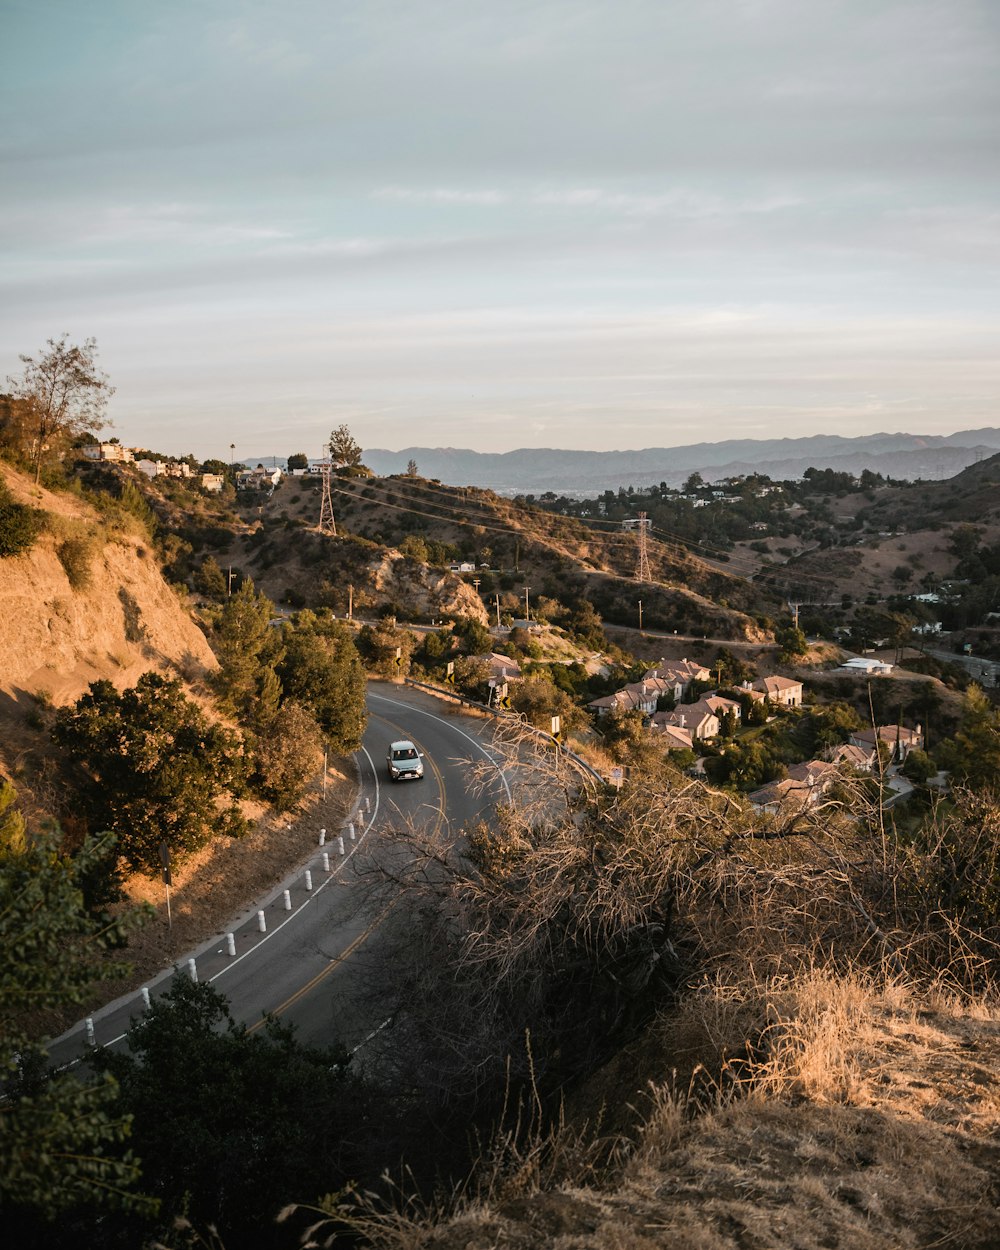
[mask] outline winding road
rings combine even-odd
[[[491,745],[492,721],[461,714],[422,691],[387,683],[370,683],[367,697],[369,717],[363,745],[357,755],[361,784],[352,840],[349,827],[327,831],[326,840],[300,869],[253,903],[219,935],[190,954],[199,981],[209,981],[228,997],[234,1017],[257,1029],[268,1012],[295,1026],[299,1041],[324,1046],[336,1041],[356,1050],[381,1022],[371,1015],[372,996],[363,983],[370,967],[359,955],[374,943],[383,916],[372,910],[358,884],[359,852],[374,832],[388,832],[407,823],[432,827],[446,821],[455,831],[487,814],[499,797],[509,797],[508,785]],[[142,1015],[145,1003],[141,990],[110,1003],[92,1016],[93,1042],[100,1046],[120,1044],[132,1019]],[[403,737],[413,740],[425,756],[425,779],[393,784],[386,777],[385,756],[389,741]],[[52,1062],[65,1065],[85,1055],[92,1038],[84,1020],[49,1045]],[[471,764],[485,759],[496,766],[495,781],[483,795],[470,785]],[[146,987],[152,998],[168,989],[174,973],[171,968]],[[176,965],[182,971],[190,970],[187,956]]]

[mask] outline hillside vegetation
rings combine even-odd
[[[481,613],[480,600],[500,593],[504,610],[515,615],[526,583],[534,595],[557,599],[586,598],[607,620],[633,621],[639,597],[649,627],[707,633],[722,637],[759,639],[765,636],[752,614],[774,608],[774,601],[742,579],[719,571],[678,546],[649,542],[650,582],[636,582],[637,538],[618,527],[596,527],[482,490],[449,488],[422,479],[403,476],[389,479],[336,478],[333,499],[339,538],[335,540],[307,532],[319,518],[320,500],[316,479],[285,479],[270,497],[242,500],[243,513],[252,528],[234,556],[275,599],[321,600],[343,615],[348,611],[347,583],[354,580],[355,614],[396,608],[401,619],[432,619],[444,615]],[[479,595],[468,595],[468,586],[447,571],[449,564],[471,562],[479,578]]]

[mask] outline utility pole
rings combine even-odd
[[[526,621],[530,621],[529,594],[530,587],[526,586],[524,587],[525,601],[525,617]]]
[[[642,603],[641,598],[638,602],[638,624],[639,632],[642,632]]]
[[[475,577],[473,581],[474,588],[478,594],[479,587],[481,583],[481,578]]]
[[[232,581],[235,575],[231,563],[228,569],[227,595],[231,596]]]
[[[793,618],[793,627],[797,629],[799,622],[799,610],[800,604],[797,602],[788,602],[788,607],[791,609]]]
[[[498,631],[501,627],[500,604],[500,596],[498,592],[495,596],[495,601],[497,624]]]
[[[348,614],[348,620],[353,620],[353,591],[354,589],[353,584],[349,584],[348,591],[349,591]]]

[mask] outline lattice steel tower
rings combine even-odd
[[[331,487],[332,463],[328,461],[319,464],[322,479],[322,494],[319,527],[320,533],[328,533],[333,536],[337,535],[335,519],[333,509]]]
[[[651,582],[651,577],[648,556],[647,542],[648,532],[652,524],[645,512],[640,512],[637,526],[638,542],[637,564],[635,577],[637,582]]]

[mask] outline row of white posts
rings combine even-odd
[[[95,1046],[95,1028],[93,1016],[88,1016],[85,1021],[85,1026],[88,1045]],[[226,933],[227,954],[234,958],[236,954],[235,933]],[[198,983],[196,960],[192,957],[187,960],[188,974],[193,982]],[[346,855],[345,837],[341,834],[332,841],[341,857]],[[266,933],[266,920],[264,910],[257,910],[258,932]],[[313,889],[312,871],[306,868],[304,875],[305,888],[308,893]],[[140,991],[145,1009],[150,1008],[150,990],[144,985]],[[324,851],[322,855],[322,864],[324,872],[328,873],[332,871],[329,853]],[[284,889],[283,894],[284,910],[291,911],[292,907],[290,890]],[[350,822],[347,827],[348,840],[352,842],[356,840],[355,822]],[[327,828],[321,828],[319,832],[319,846],[323,847],[326,843]],[[364,824],[364,816],[359,808],[356,818],[357,826],[363,830]],[[364,800],[364,811],[367,815],[370,811],[370,799],[366,796]]]

